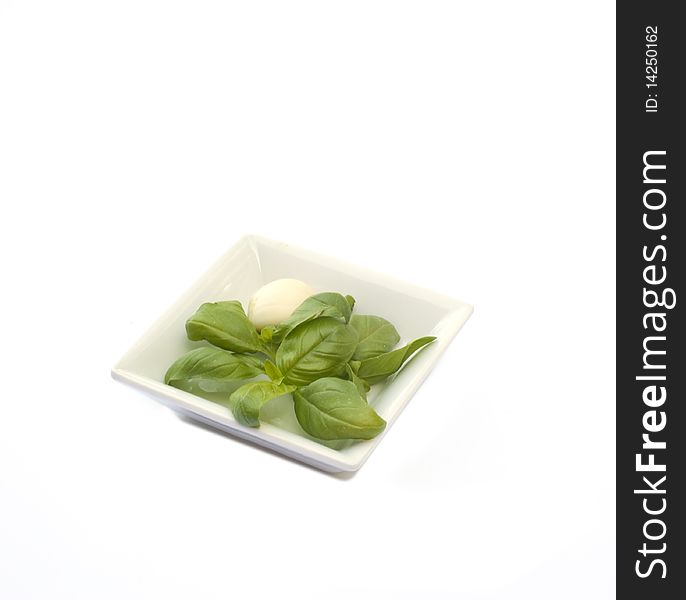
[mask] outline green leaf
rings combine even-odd
[[[418,350],[437,339],[432,336],[428,336],[420,338],[401,348],[372,358],[361,361],[357,374],[361,378],[372,384],[382,381],[400,369],[407,360]]]
[[[290,385],[278,384],[268,381],[260,381],[245,384],[235,391],[230,397],[230,407],[234,416],[238,422],[246,426],[255,427],[259,427],[259,416],[261,408],[269,401],[285,394],[293,392],[297,387]]]
[[[350,295],[346,295],[345,298],[348,303],[350,307],[351,314],[352,312],[356,303],[356,301],[354,297]]]
[[[290,317],[276,327],[271,334],[273,338],[278,341],[283,339],[289,332],[302,323],[321,317],[330,317],[342,320],[347,323],[350,320],[352,308],[347,298],[338,293],[332,292],[324,292],[312,296],[303,301],[295,310]]]
[[[261,361],[254,357],[240,354],[233,354],[217,348],[204,347],[192,350],[173,363],[165,375],[165,383],[181,389],[188,390],[195,385],[207,392],[221,392],[230,390],[237,380],[250,379],[264,373]]]
[[[218,347],[235,352],[244,353],[252,353],[262,351],[263,347],[256,329],[248,319],[239,301],[223,301],[222,302],[208,303],[203,304],[187,322],[186,327],[188,338],[194,341],[205,340]]]
[[[262,341],[268,343],[272,341],[274,330],[275,328],[272,326],[263,327],[259,334]]]
[[[371,315],[353,315],[350,321],[350,325],[356,329],[359,339],[355,352],[353,355],[353,359],[361,361],[386,353],[393,349],[400,339],[398,332],[392,323],[380,317]]]
[[[357,376],[350,363],[346,364],[346,373],[347,379],[353,383],[356,387],[361,397],[362,397],[366,400],[367,393],[368,393],[371,387],[369,383]]]
[[[306,432],[314,437],[324,440],[357,439],[371,439],[385,429],[386,423],[360,395],[352,382],[332,377],[324,377],[294,392],[295,413],[299,423]]]
[[[291,331],[278,348],[276,355],[276,364],[286,383],[298,385],[305,385],[321,377],[341,375],[345,370],[345,365],[351,357],[357,343],[357,334],[353,328],[336,319],[329,317],[322,317],[301,324]]]
[[[264,370],[267,376],[275,383],[280,384],[283,379],[283,374],[279,370],[277,366],[271,361],[267,360],[264,364]]]

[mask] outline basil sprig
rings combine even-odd
[[[370,315],[353,315],[350,321],[350,325],[356,330],[359,340],[357,346],[353,355],[353,359],[360,361],[380,355],[393,349],[400,340],[400,337],[394,325],[381,317]]]
[[[352,310],[355,300],[350,296],[346,297],[334,292],[326,292],[313,295],[305,300],[302,304],[298,306],[289,318],[271,331],[265,332],[264,337],[269,337],[270,341],[280,341],[291,331],[300,324],[310,321],[319,317],[332,317],[348,323],[351,318]]]
[[[165,374],[165,383],[188,391],[196,385],[205,392],[222,392],[231,390],[237,381],[254,378],[264,373],[262,362],[256,357],[240,354],[234,354],[218,348],[202,347],[190,351],[172,364]]]
[[[358,340],[355,329],[331,317],[320,317],[299,325],[288,334],[279,347],[276,353],[276,366],[283,375],[285,382],[298,385],[306,385],[322,377],[342,375],[348,361],[352,356]]]
[[[188,338],[193,341],[205,340],[217,347],[239,353],[254,353],[260,351],[263,347],[257,331],[248,318],[240,302],[236,301],[223,301],[203,304],[186,323],[186,330]]]
[[[202,304],[185,324],[189,340],[212,344],[191,350],[172,364],[165,375],[165,383],[184,390],[226,394],[229,406],[236,420],[244,426],[259,427],[261,410],[270,400],[292,393],[296,418],[305,433],[319,440],[364,440],[373,438],[385,429],[386,423],[366,400],[371,386],[383,381],[400,370],[417,351],[434,341],[435,337],[422,337],[399,349],[394,349],[401,337],[392,323],[379,316],[352,314],[356,299],[334,292],[324,292],[307,298],[285,321],[274,327],[265,327],[258,333],[238,301],[225,301]]]
[[[252,427],[259,427],[259,417],[260,409],[269,401],[273,399],[296,390],[296,386],[281,384],[277,384],[271,381],[258,381],[243,385],[230,396],[230,407],[237,421],[244,425]]]
[[[352,382],[330,377],[325,377],[317,380],[303,388],[299,388],[294,394],[295,414],[302,428],[313,437],[326,440],[355,439],[372,439],[385,428],[386,423],[361,396]]]
[[[426,336],[418,339],[399,349],[366,359],[361,362],[357,371],[357,376],[372,384],[379,383],[398,371],[413,354],[436,339],[434,336]]]

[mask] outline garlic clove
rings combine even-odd
[[[248,309],[248,317],[258,330],[268,326],[275,326],[282,322],[291,315],[296,308],[306,299],[314,294],[314,290],[307,284],[297,279],[278,279],[263,286],[250,298]]]

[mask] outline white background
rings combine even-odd
[[[0,1],[0,143],[2,378],[0,425],[0,598],[11,598],[236,598],[458,598],[593,599],[614,597],[614,2],[335,2]],[[351,479],[333,477],[183,422],[164,407],[110,379],[109,369],[156,317],[246,231],[271,236],[385,272],[473,303],[476,312],[366,465]]]

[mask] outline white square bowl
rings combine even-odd
[[[172,409],[188,417],[329,472],[354,471],[360,468],[394,422],[473,310],[471,305],[349,264],[283,243],[251,235],[244,237],[196,282],[143,336],[121,359],[112,370],[112,377],[141,389]],[[278,278],[295,278],[305,281],[317,291],[336,291],[354,296],[357,300],[355,311],[361,314],[377,314],[393,322],[402,337],[399,347],[420,336],[432,335],[438,337],[435,342],[422,350],[393,377],[383,384],[374,386],[368,400],[388,424],[384,432],[372,440],[339,445],[340,450],[327,446],[308,436],[299,426],[288,398],[277,399],[263,409],[263,422],[259,428],[246,427],[238,423],[226,406],[164,384],[163,379],[167,368],[180,356],[197,345],[185,337],[185,322],[203,302],[237,299],[245,306],[253,293],[264,284]]]

